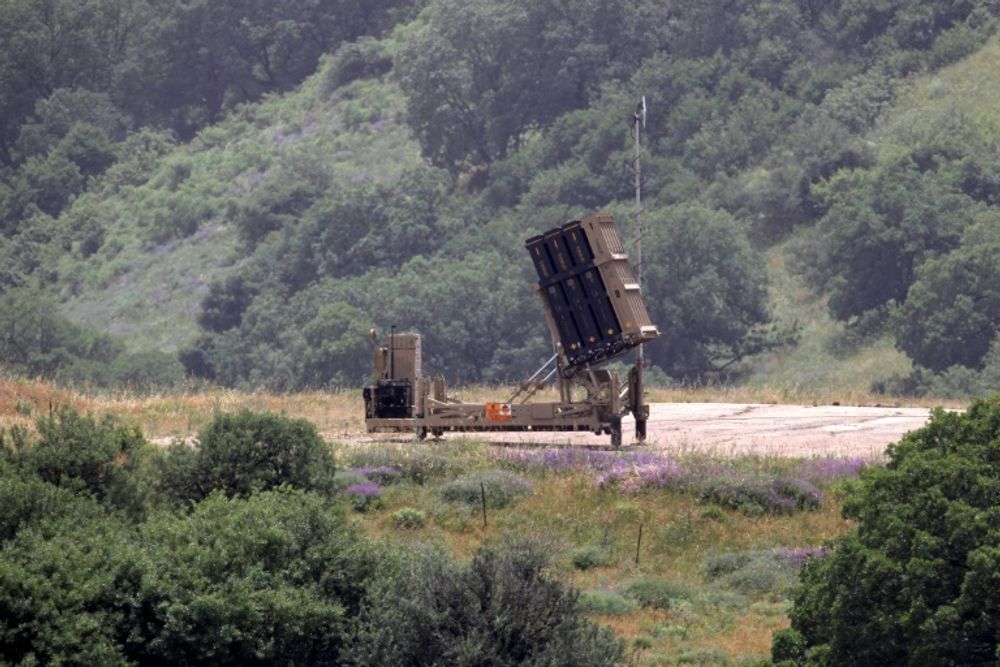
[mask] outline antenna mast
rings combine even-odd
[[[647,110],[645,96],[642,96],[633,115],[632,122],[632,130],[635,152],[633,164],[635,197],[635,205],[633,213],[636,263],[634,269],[637,281],[642,293],[642,251],[641,242],[643,234],[641,215],[642,211],[641,196],[642,177],[641,172],[641,148],[640,139],[641,129],[645,128]],[[637,348],[636,363],[636,389],[639,395],[640,399],[644,392],[644,344],[640,344]],[[645,439],[645,430],[644,426],[640,429],[637,424],[637,438],[641,441]]]

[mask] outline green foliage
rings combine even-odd
[[[495,665],[534,664],[588,666],[616,664],[623,656],[623,645],[605,628],[600,628],[582,617],[576,592],[548,574],[546,555],[538,545],[517,541],[501,549],[481,548],[467,565],[461,566],[437,552],[427,551],[410,559],[392,575],[376,584],[364,612],[349,654],[349,665],[408,665],[488,663]]]
[[[82,415],[68,408],[61,408],[36,421],[37,437],[33,437],[23,431],[15,429],[0,437],[5,457],[26,474],[35,476],[42,481],[78,493],[88,494],[110,507],[122,510],[133,516],[139,516],[144,512],[148,490],[149,446],[138,429],[121,426],[110,416],[99,419],[91,415]]]
[[[862,484],[853,490],[844,506],[844,515],[858,523],[858,528],[837,540],[832,555],[807,562],[791,614],[792,628],[806,639],[808,664],[984,664],[996,659],[1000,596],[996,575],[1000,561],[1000,516],[996,500],[1000,491],[997,447],[1000,440],[1000,397],[976,401],[963,413],[936,411],[927,427],[910,433],[889,449],[891,461],[885,468],[871,467],[862,473]]]
[[[332,481],[333,488],[337,491],[342,491],[353,485],[358,485],[363,484],[369,481],[364,474],[351,470],[337,470],[333,476]]]
[[[913,150],[889,151],[867,136],[905,89],[901,76],[941,65],[975,49],[995,28],[993,3],[857,2],[824,5],[790,2],[682,3],[666,11],[656,0],[560,2],[298,0],[275,6],[224,6],[202,0],[175,6],[108,0],[38,4],[17,0],[0,22],[0,227],[11,243],[0,248],[0,284],[52,283],[71,300],[72,317],[114,322],[136,348],[181,349],[187,372],[226,385],[277,390],[357,385],[368,372],[363,331],[397,325],[423,333],[425,353],[452,382],[510,381],[534,369],[545,356],[545,333],[520,245],[525,236],[600,208],[621,214],[631,199],[629,115],[637,90],[648,97],[650,113],[643,135],[644,196],[660,214],[649,222],[672,225],[678,203],[697,208],[691,228],[663,231],[662,246],[645,252],[646,289],[664,334],[656,363],[675,379],[714,373],[795,338],[789,331],[765,327],[763,271],[744,238],[765,246],[822,217],[821,227],[801,261],[842,319],[904,300],[923,263],[957,246],[965,225],[1000,199],[991,138],[962,120],[912,139]],[[74,365],[71,377],[101,383],[142,382],[100,360]],[[178,367],[156,372],[174,384]],[[321,73],[306,81],[324,52]],[[429,164],[420,164],[415,138]]]
[[[34,288],[15,288],[0,294],[0,359],[13,373],[102,386],[126,386],[139,391],[176,387],[183,383],[183,371],[177,359],[164,353],[154,351],[129,354],[118,340],[90,329],[73,324],[60,315],[58,306],[54,299],[42,291]]]
[[[13,466],[8,470],[0,466],[0,504],[5,508],[0,518],[0,543],[13,539],[22,528],[35,525],[43,521],[64,516],[70,512],[78,500],[79,496],[66,488],[47,483],[35,476],[28,474],[19,474]],[[6,456],[10,453],[6,434],[0,434],[0,442]]]
[[[195,447],[177,441],[169,447],[162,462],[161,483],[164,493],[176,501],[197,501],[218,490],[228,497],[243,496],[285,485],[305,490],[332,491],[334,470],[332,455],[312,424],[302,419],[293,419],[274,414],[243,411],[238,413],[218,414],[200,433]]]
[[[784,661],[790,661],[792,665],[802,664],[806,656],[807,643],[802,634],[792,629],[784,629],[774,633],[772,641],[772,655],[774,662],[780,665]]]
[[[47,531],[26,530],[0,548],[0,618],[0,661],[9,664],[83,664],[124,665],[131,664],[123,645],[128,636],[135,595],[146,567],[145,555],[138,546],[133,529],[120,521],[106,516],[87,516],[75,513],[50,525]]]
[[[596,567],[600,567],[608,564],[610,560],[609,556],[605,549],[593,546],[585,546],[574,549],[570,555],[570,560],[572,564],[576,569],[585,571]]]
[[[631,582],[624,588],[624,593],[629,597],[637,601],[640,605],[669,611],[674,600],[689,600],[693,594],[684,587],[668,580],[654,577],[642,577]]]
[[[411,507],[404,507],[392,513],[391,518],[393,525],[402,529],[417,529],[422,528],[426,525],[427,516],[425,512],[419,509]]]
[[[981,365],[1000,328],[1000,268],[996,259],[1000,256],[1000,215],[994,215],[967,231],[959,248],[937,259],[930,260],[920,268],[903,304],[894,315],[893,325],[898,346],[918,364],[938,373],[955,364],[975,369]]]
[[[373,571],[373,559],[339,513],[333,510],[327,501],[311,493],[287,491],[258,493],[247,499],[227,499],[218,492],[196,506],[192,514],[164,514],[142,528],[141,539],[152,546],[136,612],[136,642],[131,648],[139,662],[152,661],[194,664],[265,664],[280,660],[288,664],[335,664],[348,629],[348,618],[358,611],[366,584]]]
[[[760,554],[751,554],[736,567],[731,563],[720,562],[721,557],[711,558],[706,569],[706,577],[716,585],[747,596],[770,595],[779,598],[787,597],[795,580],[795,569],[783,566],[770,552]]]
[[[646,221],[647,239],[643,254],[656,259],[643,267],[644,279],[649,286],[645,296],[652,320],[661,324],[661,337],[648,347],[651,359],[670,374],[676,376],[695,375],[716,369],[766,347],[762,340],[748,346],[751,331],[767,322],[766,279],[762,259],[750,246],[739,223],[727,214],[692,205],[669,208]]]
[[[426,155],[434,164],[458,172],[467,164],[486,165],[518,149],[528,131],[546,126],[564,112],[585,106],[589,96],[604,78],[618,74],[650,44],[651,34],[642,30],[641,15],[625,2],[578,2],[571,8],[556,2],[501,2],[494,0],[470,3],[449,0],[433,1],[414,26],[402,33],[402,44],[394,64],[401,84],[409,99],[408,116]]]
[[[110,517],[77,512],[47,524],[47,530],[24,530],[0,549],[0,659],[17,665],[38,663],[235,665],[240,664],[336,664],[348,631],[348,619],[356,615],[375,563],[370,551],[328,502],[313,494],[287,490],[261,493],[245,500],[211,496],[188,513],[160,513],[136,529]]]
[[[458,502],[473,506],[479,506],[483,501],[484,491],[486,506],[490,508],[504,508],[532,491],[532,485],[525,479],[513,473],[502,470],[490,470],[482,472],[464,475],[442,486],[440,492],[441,499],[450,502]]]
[[[584,613],[605,616],[616,616],[631,613],[635,608],[635,602],[613,590],[605,589],[594,589],[581,592],[579,600],[580,609]]]

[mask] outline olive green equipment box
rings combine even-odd
[[[533,286],[543,306],[556,354],[503,402],[465,403],[448,396],[443,378],[425,378],[421,368],[421,343],[419,334],[392,332],[386,346],[381,345],[374,331],[374,383],[363,390],[366,424],[368,432],[415,432],[419,438],[451,431],[584,431],[610,435],[613,447],[622,445],[622,418],[630,412],[636,419],[636,440],[644,441],[649,410],[644,398],[642,361],[636,361],[623,382],[615,372],[597,366],[657,337],[658,329],[652,324],[611,215],[597,213],[525,241],[540,281]],[[559,392],[558,402],[537,402],[530,399],[554,378]]]

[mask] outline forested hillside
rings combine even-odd
[[[971,394],[995,388],[1000,377],[1000,166],[995,96],[1000,48],[992,37],[1000,7],[990,0],[900,2],[895,0],[689,2],[685,0],[602,1],[454,0],[256,4],[238,7],[207,2],[15,0],[0,10],[0,286],[0,359],[16,372],[98,383],[178,384],[185,375],[227,385],[281,389],[357,385],[367,372],[367,328],[397,326],[422,332],[429,369],[456,382],[506,381],[528,373],[550,349],[522,240],[594,209],[611,210],[627,233],[632,193],[630,119],[640,95],[651,109],[644,132],[644,294],[663,336],[648,349],[651,361],[673,380],[744,377],[771,357],[805,344],[796,309],[777,308],[791,281],[838,324],[841,340],[892,345],[913,363],[875,377],[878,389],[899,393]]]

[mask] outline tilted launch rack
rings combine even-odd
[[[645,440],[649,406],[645,404],[641,361],[632,366],[624,383],[612,370],[594,367],[658,336],[658,329],[652,324],[611,215],[597,213],[525,241],[540,280],[534,287],[542,302],[556,353],[505,401],[476,404],[462,402],[448,396],[443,378],[424,378],[421,368],[421,343],[419,333],[391,333],[387,346],[380,346],[375,335],[374,384],[363,389],[367,431],[414,431],[420,438],[449,431],[586,431],[611,435],[612,446],[620,446],[622,417],[631,412],[636,419],[636,439]],[[530,402],[531,398],[555,376],[560,398],[554,402]]]

